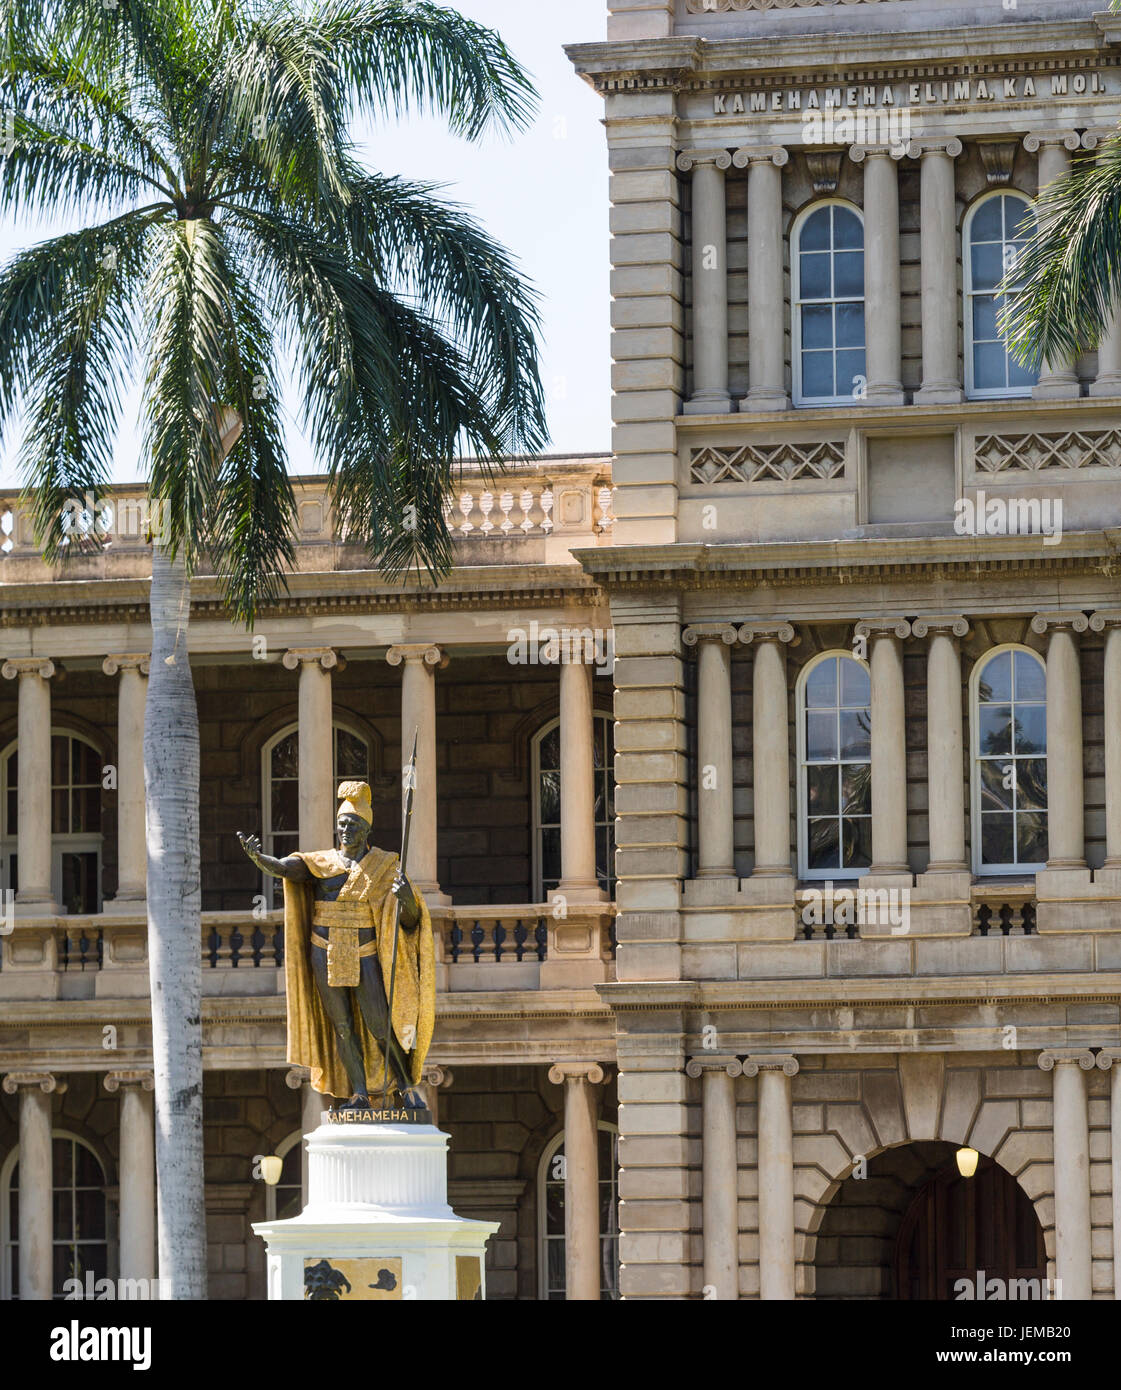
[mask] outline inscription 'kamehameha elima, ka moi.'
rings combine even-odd
[[[833,87],[768,87],[713,94],[714,114],[785,113],[847,108],[936,106],[1103,94],[1109,90],[1103,72],[1093,71],[1030,74],[1005,77],[998,74],[955,77],[933,81]]]

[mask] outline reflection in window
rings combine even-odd
[[[535,901],[543,901],[558,886],[561,875],[561,837],[560,820],[561,774],[559,720],[554,720],[535,739],[533,757],[535,842]],[[611,895],[614,889],[614,727],[611,715],[595,714],[594,721],[595,804],[596,869],[600,886]]]
[[[539,1170],[539,1246],[540,1296],[547,1301],[563,1301],[566,1296],[565,1197],[565,1163],[563,1131],[545,1150]],[[598,1170],[599,1174],[601,1301],[613,1301],[619,1299],[618,1136],[616,1128],[601,1121],[598,1131]]]
[[[977,872],[997,873],[1044,865],[1047,857],[1046,672],[1039,658],[1027,649],[1004,649],[986,660],[977,677],[974,716],[974,804],[980,824],[974,826],[974,856]]]
[[[867,665],[849,656],[830,656],[817,662],[807,672],[801,685],[801,746],[799,838],[801,876],[808,878],[826,878],[839,875],[855,876],[871,865],[870,677]]]
[[[1029,395],[1038,373],[1020,366],[1008,352],[998,327],[1006,296],[996,293],[1007,273],[1011,289],[1017,288],[1016,275],[1033,222],[1030,205],[1024,197],[1013,193],[1002,193],[980,200],[967,217],[966,291],[965,321],[967,390],[970,396]]]
[[[795,315],[797,347],[795,355],[795,398],[799,404],[850,403],[860,390],[865,374],[864,274],[863,225],[855,209],[832,202],[816,209],[803,220],[796,236],[795,271]]]

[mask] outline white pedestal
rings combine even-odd
[[[268,1299],[303,1300],[313,1291],[304,1287],[308,1270],[314,1287],[335,1292],[339,1301],[451,1300],[485,1298],[484,1252],[487,1239],[498,1230],[498,1223],[457,1218],[447,1201],[447,1135],[431,1125],[323,1123],[307,1137],[309,1202],[299,1217],[253,1225],[268,1247]]]

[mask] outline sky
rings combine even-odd
[[[517,59],[531,72],[540,97],[538,116],[531,129],[511,137],[492,135],[474,145],[449,135],[436,118],[411,118],[400,123],[356,129],[360,155],[371,169],[447,185],[441,196],[468,207],[489,233],[509,249],[542,297],[542,378],[547,395],[551,453],[608,452],[610,445],[610,394],[607,158],[601,99],[575,74],[563,51],[563,44],[601,40],[605,31],[606,0],[564,0],[559,6],[535,0],[444,0],[468,17],[498,30]],[[113,482],[135,481],[143,477],[139,451],[139,393],[124,402],[114,457]],[[66,223],[0,219],[0,262],[18,250],[65,228]],[[322,471],[299,427],[299,399],[290,390],[284,399],[291,473],[306,474]],[[20,486],[18,458],[22,430],[13,425],[0,453],[0,489]]]

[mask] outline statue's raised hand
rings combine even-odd
[[[260,838],[254,835],[238,832],[238,837],[244,851],[251,860],[259,867],[264,867],[259,863],[262,852],[262,844]]]

